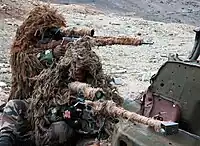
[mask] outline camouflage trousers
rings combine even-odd
[[[3,136],[7,135],[8,136],[12,138],[15,143],[21,143],[21,146],[23,142],[25,144],[27,141],[30,146],[32,142],[31,137],[31,132],[30,134],[31,129],[30,125],[28,121],[28,117],[27,112],[28,103],[25,102],[21,100],[10,100],[6,105],[3,110],[3,113],[1,114],[0,125],[0,135]],[[14,144],[16,145],[18,144]]]
[[[34,141],[34,139],[30,122],[28,119],[28,115],[27,111],[29,104],[26,102],[22,100],[10,100],[6,105],[1,116],[0,123],[0,135],[12,135],[12,139],[18,144],[15,145],[35,145],[33,141]],[[44,144],[47,145],[55,145],[59,145],[63,144],[67,142],[67,139],[69,139],[73,132],[73,129],[67,125],[64,121],[62,121],[58,122],[52,123],[49,129],[51,129],[47,135],[49,136],[49,139],[51,139],[55,141],[50,144]]]

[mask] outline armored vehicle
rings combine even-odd
[[[192,51],[187,60],[183,60],[179,58],[178,54],[172,54],[168,57],[168,61],[163,64],[156,74],[151,77],[150,82],[151,84],[147,90],[141,97],[140,108],[137,112],[142,115],[154,118],[165,121],[171,121],[179,123],[179,129],[177,133],[163,134],[154,132],[153,130],[143,125],[131,123],[124,120],[118,122],[116,125],[114,133],[115,133],[112,138],[112,146],[200,146],[200,64],[198,60],[200,53],[200,28],[197,28],[194,30],[196,34],[194,46]],[[135,101],[135,105],[137,104]]]

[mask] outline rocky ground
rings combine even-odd
[[[121,15],[131,15],[135,17],[139,17],[143,18],[147,20],[160,21],[167,23],[175,22],[176,23],[182,23],[195,25],[199,25],[200,20],[199,19],[200,15],[199,11],[200,5],[200,0],[41,0],[44,1],[50,1],[54,3],[69,4],[75,3],[76,4],[82,3],[92,5],[105,12],[109,12],[111,11]]]
[[[100,57],[102,61],[103,67],[106,73],[111,74],[117,81],[120,93],[125,97],[126,97],[134,92],[138,92],[147,88],[149,84],[149,79],[167,59],[168,53],[178,53],[181,57],[186,58],[191,50],[194,42],[194,31],[193,33],[194,26],[186,24],[174,23],[168,23],[146,20],[137,16],[129,15],[122,15],[111,12],[107,12],[98,10],[94,7],[87,5],[69,5],[51,4],[57,8],[65,17],[69,26],[93,28],[95,29],[95,35],[108,36],[136,36],[140,38],[144,38],[145,41],[155,43],[153,45],[131,46],[111,46],[94,48],[94,49]],[[7,96],[11,82],[10,78],[9,53],[9,49],[15,34],[17,28],[21,23],[24,18],[13,15],[12,18],[12,9],[10,9],[11,15],[3,15],[0,20],[0,94],[0,98],[4,101]],[[27,4],[24,8],[22,14],[35,5],[23,0],[24,5]],[[11,4],[5,4],[0,0],[0,10],[3,11]],[[7,3],[13,0],[6,0]],[[19,0],[14,2],[20,2]],[[23,16],[20,12],[20,16]]]

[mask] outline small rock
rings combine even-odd
[[[111,85],[115,85],[115,84],[112,80],[110,83]]]
[[[1,68],[0,71],[0,73],[5,73],[10,72],[10,69],[8,68]]]
[[[139,104],[135,101],[133,100],[135,99],[129,98],[125,98],[124,101],[123,105],[122,105],[124,109],[129,110],[127,111],[135,112],[139,110],[140,108],[140,104]]]
[[[167,58],[168,57],[167,54],[163,54],[159,56]]]
[[[121,25],[119,23],[115,23],[109,22],[109,24],[114,25]]]
[[[141,94],[142,94],[146,91],[142,90],[137,91]]]
[[[141,33],[137,33],[138,37],[139,36],[143,35]]]
[[[184,44],[183,42],[179,44],[179,46],[183,46],[185,43]]]
[[[0,87],[6,87],[8,85],[4,82],[0,82]]]
[[[2,63],[0,63],[0,67],[4,67],[4,64]]]
[[[12,22],[7,22],[7,26],[8,25],[12,26],[13,25]]]
[[[149,63],[154,63],[158,62],[158,58],[154,57],[153,57],[149,59]]]
[[[156,63],[157,61],[157,59],[152,59],[154,60],[150,60],[149,63]]]
[[[15,23],[13,24],[15,27],[19,27],[19,25]]]
[[[1,106],[2,102],[6,102],[9,96],[9,94],[4,92],[0,92],[0,100],[1,98],[0,103]]]
[[[121,78],[114,78],[114,83],[117,85],[124,85],[124,84]]]
[[[11,87],[5,87],[4,90],[6,91],[10,91],[11,89]]]
[[[1,9],[5,10],[9,7],[5,4],[4,4],[0,6]]]
[[[121,70],[117,70],[111,73],[116,74],[122,74],[127,72],[127,70],[125,69]]]
[[[141,79],[141,81],[146,82],[150,80],[149,76],[145,74],[144,74]],[[148,76],[148,77],[147,78],[147,76]]]
[[[4,64],[4,68],[5,67],[7,68],[11,66],[8,64]]]
[[[152,71],[154,72],[150,72],[144,73],[143,72],[142,77],[141,81],[146,82],[150,80],[153,75],[157,73],[157,71]]]

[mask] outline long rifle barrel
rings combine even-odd
[[[122,107],[115,106],[117,105],[112,101],[107,100],[107,101],[102,102],[96,101],[86,101],[86,103],[93,107],[94,111],[95,111],[100,114],[108,116],[122,118],[127,119],[132,122],[136,122],[147,125],[154,128],[157,132],[162,132],[168,135],[174,134],[178,132],[178,123],[172,122],[155,120],[155,119],[143,116],[138,114],[134,112],[129,112],[131,111],[126,110]]]

